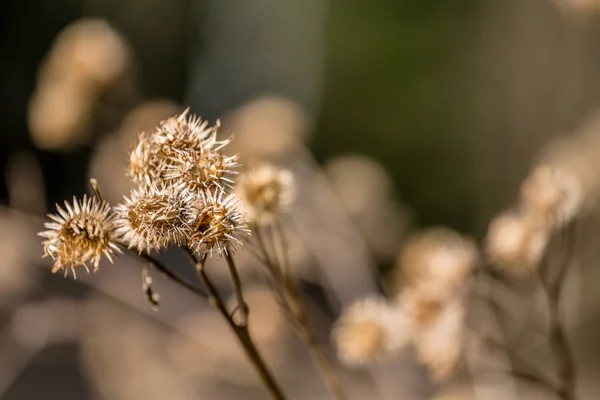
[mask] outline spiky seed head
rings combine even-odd
[[[273,218],[286,213],[294,199],[294,181],[292,173],[288,170],[277,167],[267,163],[263,163],[252,168],[241,175],[237,187],[237,191],[243,200],[251,220],[258,222],[271,222]]]
[[[199,253],[206,253],[211,255],[215,250],[219,257],[234,252],[237,246],[243,246],[245,236],[250,234],[247,224],[247,219],[241,210],[239,199],[234,193],[228,194],[222,190],[218,189],[214,191],[204,191],[200,193],[201,201],[201,209],[192,225],[192,233],[188,244]]]
[[[216,139],[218,129],[220,125],[218,121],[216,125],[209,127],[208,122],[194,116],[188,116],[189,108],[180,115],[164,120],[153,132],[143,132],[139,134],[139,142],[130,154],[129,175],[139,184],[154,184],[165,179],[172,183],[184,183],[191,188],[200,190],[205,188],[229,186],[233,183],[228,176],[234,173],[233,169],[237,166],[238,155],[226,157],[221,151],[231,142],[232,138],[221,141]]]
[[[43,224],[48,230],[38,234],[46,239],[43,243],[45,256],[51,257],[54,261],[52,272],[55,273],[61,269],[65,269],[65,277],[71,270],[75,278],[75,268],[82,266],[89,272],[88,263],[92,265],[95,272],[98,268],[101,257],[106,256],[112,263],[112,255],[122,252],[115,242],[115,235],[114,214],[109,204],[100,200],[95,196],[89,197],[85,194],[81,201],[74,197],[71,205],[66,200],[64,209],[57,204],[58,214],[47,214],[51,221]]]
[[[336,346],[339,359],[349,365],[360,365],[383,360],[395,354],[407,345],[410,340],[410,329],[408,321],[399,309],[382,298],[369,297],[358,301],[346,309],[336,324],[332,333],[333,342]]]
[[[196,194],[186,191],[182,185],[162,185],[147,185],[132,190],[129,196],[124,198],[124,202],[115,207],[117,217],[115,221],[117,233],[129,247],[148,252],[165,248],[172,244],[180,245],[185,244],[192,230],[191,225],[198,212],[195,204]]]

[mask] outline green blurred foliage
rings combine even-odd
[[[397,183],[398,197],[414,209],[421,225],[446,224],[465,231],[472,231],[474,226],[474,204],[472,170],[472,98],[473,38],[477,2],[473,0],[434,1],[406,0],[399,1],[377,0],[368,2],[353,0],[332,0],[328,12],[326,63],[322,109],[312,146],[320,160],[348,152],[356,152],[374,157],[384,163]]]

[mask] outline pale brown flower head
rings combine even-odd
[[[432,299],[442,300],[455,294],[464,284],[469,277],[478,259],[478,251],[473,241],[451,230],[443,228],[431,228],[411,237],[404,246],[398,261],[403,285],[421,291],[423,295]]]
[[[47,214],[52,221],[44,224],[48,230],[38,234],[47,239],[43,243],[45,256],[50,256],[54,260],[53,273],[65,268],[65,277],[70,269],[75,277],[75,268],[82,266],[89,272],[87,263],[91,263],[95,272],[98,268],[100,260],[105,255],[112,263],[112,255],[116,252],[121,252],[119,248],[114,241],[115,235],[114,215],[109,204],[94,196],[89,197],[85,194],[82,201],[78,200],[74,197],[72,205],[65,201],[65,209],[57,205],[58,214]]]
[[[186,243],[188,237],[192,231],[191,225],[195,219],[198,211],[195,205],[196,195],[187,191],[181,186],[165,185],[145,186],[132,190],[130,196],[124,198],[124,202],[116,207],[117,218],[115,222],[117,233],[129,247],[148,252],[165,248],[171,244],[180,245]]]
[[[228,194],[218,188],[215,192],[205,191],[201,192],[200,211],[192,224],[192,233],[190,237],[189,243],[195,251],[199,253],[212,255],[215,250],[219,256],[227,255],[234,252],[237,246],[244,246],[243,237],[250,234],[247,224],[247,219],[240,209],[240,204],[239,199],[234,193]]]
[[[505,212],[493,219],[489,227],[485,245],[487,254],[496,266],[506,272],[516,276],[525,275],[534,271],[543,257],[549,238],[550,233],[544,226],[540,226],[537,218],[521,210]]]
[[[397,353],[407,345],[410,339],[410,328],[407,320],[397,307],[388,303],[385,299],[371,297],[358,301],[345,310],[336,324],[332,333],[332,337],[337,349],[338,357],[345,363],[349,365],[359,365],[383,360]]]
[[[251,220],[259,222],[270,222],[275,217],[286,213],[294,199],[294,183],[292,173],[288,170],[279,168],[268,163],[264,163],[252,168],[241,175],[238,182],[237,191],[240,196],[243,200]]]
[[[139,135],[139,142],[130,155],[130,168],[129,173],[136,182],[144,184],[150,184],[162,180],[166,180],[176,183],[184,183],[192,189],[200,190],[205,188],[229,186],[233,183],[227,176],[235,173],[231,170],[237,166],[237,155],[228,157],[223,155],[222,151],[230,142],[232,138],[220,142],[216,138],[219,123],[209,128],[208,122],[194,116],[188,116],[189,108],[180,115],[165,120],[153,132],[144,132]]]
[[[130,65],[131,57],[128,46],[120,34],[113,29],[106,21],[99,19],[83,19],[73,23],[65,28],[57,37],[45,65],[42,78],[51,79],[70,79],[74,77],[84,80],[87,84],[99,87],[104,87],[112,84],[125,75]]]
[[[524,206],[534,213],[540,216],[544,223],[550,226],[561,226],[571,221],[582,207],[584,198],[583,188],[576,175],[567,169],[558,165],[542,164],[534,169],[521,186],[521,198]]]

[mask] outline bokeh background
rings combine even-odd
[[[224,134],[236,133],[236,149],[249,163],[255,156],[283,162],[298,173],[301,191],[298,212],[303,222],[298,248],[291,249],[303,288],[325,342],[330,323],[345,303],[365,293],[384,290],[385,278],[408,231],[419,226],[444,225],[481,239],[490,218],[511,203],[539,148],[554,136],[573,133],[600,104],[600,3],[595,0],[373,0],[308,0],[283,2],[274,0],[27,0],[2,3],[0,75],[0,199],[3,203],[0,244],[0,399],[191,399],[262,398],[251,371],[223,335],[226,330],[211,311],[163,281],[159,290],[165,303],[157,314],[148,309],[140,289],[139,270],[127,256],[93,276],[80,276],[76,282],[49,273],[36,232],[41,230],[41,217],[57,203],[88,191],[89,177],[96,176],[107,199],[117,202],[129,187],[125,174],[127,153],[137,133],[186,108],[214,123],[219,117]],[[270,344],[266,354],[295,398],[328,398],[299,345],[259,283],[248,285],[260,341]],[[355,382],[357,399],[370,399],[375,386],[381,399],[418,399],[438,396],[440,388],[428,382],[422,370],[408,359],[367,372],[345,371],[346,379]],[[600,282],[592,270],[572,283],[573,307],[584,310],[572,325],[583,367],[582,392],[591,400],[600,395],[594,339],[600,330],[594,282]],[[83,19],[93,22],[66,36],[64,28]],[[168,253],[164,258],[178,265],[184,261],[178,254]],[[466,399],[465,384],[457,383],[459,394],[447,398]],[[586,253],[591,266],[597,258],[593,250]]]

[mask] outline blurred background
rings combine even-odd
[[[290,248],[294,267],[325,343],[329,326],[343,305],[367,293],[384,291],[386,276],[408,231],[421,226],[444,225],[481,239],[491,218],[515,199],[518,188],[540,147],[554,136],[573,133],[600,103],[600,0],[373,0],[302,0],[284,2],[273,0],[26,0],[2,3],[0,83],[0,202],[0,399],[17,400],[44,397],[50,399],[264,399],[256,380],[213,311],[161,279],[156,279],[163,301],[160,312],[150,310],[143,296],[137,261],[126,256],[92,276],[79,276],[77,281],[50,274],[36,233],[42,229],[42,217],[58,203],[89,191],[89,177],[96,177],[107,200],[118,202],[131,186],[126,177],[127,155],[138,133],[187,108],[213,123],[220,119],[224,134],[236,133],[235,148],[245,162],[264,158],[283,163],[297,173],[300,191],[296,213],[300,222]],[[259,343],[267,344],[267,357],[293,398],[314,399],[328,398],[304,351],[248,265],[247,286]],[[343,372],[357,399],[473,399],[466,377],[443,389],[427,381],[425,374],[407,358],[374,370]],[[597,287],[600,272],[588,268],[571,284],[572,304],[582,311],[571,321],[581,362],[581,398],[594,399],[599,394],[598,351],[592,347],[600,333]],[[184,258],[171,251],[163,257],[185,271]],[[590,216],[588,242],[597,237],[597,217]],[[599,258],[592,244],[584,253],[586,266]],[[226,276],[215,265],[213,272],[227,290]],[[549,398],[536,392],[527,398]]]

